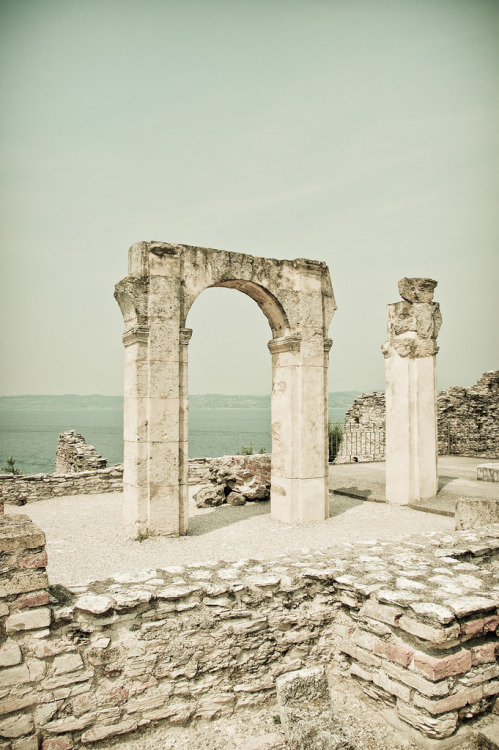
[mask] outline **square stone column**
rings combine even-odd
[[[438,455],[436,389],[436,340],[442,320],[438,303],[432,302],[433,291],[438,282],[429,279],[404,279],[399,282],[399,290],[404,301],[388,305],[388,339],[382,348],[385,358],[386,384],[386,498],[389,503],[400,505],[411,504],[434,497],[438,491],[437,459]]]
[[[320,337],[320,349],[315,358],[310,356],[310,350],[297,334],[271,340],[268,345],[272,355],[272,371],[273,381],[271,407],[272,415],[272,459],[271,512],[273,518],[289,523],[325,520],[328,516],[329,503],[327,425],[327,363],[331,340]],[[314,344],[315,349],[319,346],[317,339]]]

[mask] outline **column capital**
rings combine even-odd
[[[189,344],[193,331],[192,329],[186,328],[180,328],[179,335],[179,337],[180,345],[185,346]]]
[[[278,353],[293,351],[299,351],[301,344],[301,335],[291,335],[278,338],[275,338],[268,342],[268,348],[272,355]]]
[[[138,325],[125,331],[122,338],[123,343],[125,347],[138,343],[147,343],[149,334],[149,327],[142,325]]]

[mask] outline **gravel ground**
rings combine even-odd
[[[45,532],[47,540],[49,582],[67,585],[105,579],[114,574],[209,560],[267,559],[296,550],[334,547],[337,543],[373,539],[393,539],[412,533],[435,530],[452,531],[455,524],[452,518],[419,512],[405,508],[363,501],[335,495],[330,496],[330,517],[327,521],[288,525],[270,518],[270,502],[249,503],[244,506],[234,507],[226,505],[207,509],[197,509],[192,500],[189,534],[183,537],[175,538],[153,537],[140,542],[126,538],[121,525],[122,499],[121,492],[96,495],[82,495],[44,500],[21,507],[6,505],[6,513],[26,513]]]

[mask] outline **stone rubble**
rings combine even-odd
[[[289,746],[291,750],[355,750],[335,715],[332,708],[327,679],[324,667],[314,667],[288,673],[277,678],[276,683],[277,698],[281,722],[284,728]]]
[[[204,482],[194,496],[197,507],[217,506],[225,502],[234,505],[242,505],[249,501],[262,501],[270,499],[271,454],[254,454],[241,456],[228,456],[212,459],[208,462],[209,474],[208,481]]]
[[[72,430],[60,434],[56,454],[54,473],[59,474],[75,473],[88,470],[104,469],[107,465],[107,460],[98,454],[94,446],[87,444],[82,435]]]
[[[373,698],[395,708],[399,718],[429,738],[449,738],[465,721],[494,707],[499,691],[496,632],[499,625],[499,525],[449,534],[434,532],[412,536],[396,542],[364,542],[261,561],[215,562],[149,570],[66,588],[48,585],[43,533],[24,515],[0,517],[0,633],[0,750],[19,750],[40,745],[45,750],[87,746],[161,721],[174,726],[234,713],[239,708],[262,704],[275,695],[277,678],[290,672],[347,659],[351,676]]]

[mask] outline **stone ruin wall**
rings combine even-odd
[[[499,370],[484,373],[475,385],[467,388],[453,386],[440,393],[437,398],[437,412],[439,455],[448,454],[494,458],[499,457]],[[335,463],[350,463],[352,459],[361,462],[385,460],[385,394],[378,392],[370,392],[357,397],[346,413],[345,418],[343,440]]]
[[[111,492],[121,492],[123,488],[123,465],[119,464],[108,468],[58,474],[14,475],[8,474],[0,475],[0,495],[6,503],[20,505],[50,498],[83,494],[97,494]],[[268,500],[270,492],[270,455],[230,456],[216,458],[197,458],[189,459],[189,485],[201,485],[205,490],[209,485],[213,490],[213,501],[209,500],[199,506],[218,505],[226,501],[226,496],[223,492],[223,488],[232,485],[232,489],[246,493],[245,500]],[[220,490],[224,496],[219,498]]]
[[[450,452],[465,455],[491,457],[499,457],[499,370],[484,373],[477,383],[469,388],[451,387],[442,392],[437,398],[438,412],[439,453]]]
[[[390,707],[410,727],[435,740],[451,736],[467,719],[494,708],[499,690],[497,631],[499,619],[496,597],[487,595],[499,582],[499,526],[449,534],[433,532],[392,542],[366,542],[263,561],[213,562],[146,571],[70,588],[48,585],[44,534],[25,516],[0,516],[0,550],[2,554],[0,622],[0,750],[69,750],[139,730],[160,721],[166,727],[231,714],[239,708],[274,700],[276,677],[297,669],[318,665],[357,682],[373,698]]]
[[[357,397],[346,412],[342,438],[334,463],[349,463],[353,460],[361,462],[376,461],[383,461],[385,457],[385,418],[386,414],[385,399],[385,393],[369,392]]]
[[[56,454],[54,474],[63,474],[74,473],[89,470],[105,469],[107,465],[107,460],[98,454],[94,446],[87,444],[82,435],[72,430],[60,434]]]

